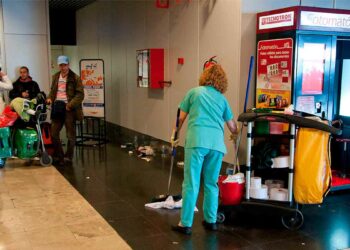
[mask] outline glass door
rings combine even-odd
[[[328,118],[331,117],[332,110],[328,110],[329,106],[330,75],[332,47],[332,36],[320,35],[303,35],[299,34],[297,39],[298,41],[296,71],[296,82],[294,92],[294,98],[296,106],[296,110]]]
[[[350,59],[343,59],[342,62],[340,87],[341,91],[340,100],[339,115],[342,116],[350,117],[350,67]]]

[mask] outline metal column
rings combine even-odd
[[[251,155],[252,137],[252,128],[253,122],[248,122],[247,133],[247,143],[246,162],[246,199],[249,200],[250,196],[250,185],[251,167]]]
[[[295,124],[290,124],[290,157],[289,166],[288,185],[288,200],[291,204],[292,203],[293,197],[293,188],[294,170],[294,161],[295,143]]]

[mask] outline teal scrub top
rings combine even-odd
[[[186,137],[185,148],[191,148],[200,147],[209,149],[219,151],[225,154],[227,152],[224,140],[224,123],[234,118],[233,114],[227,100],[223,94],[211,86],[201,86],[192,89],[188,92],[180,104],[179,108],[184,112],[189,114],[187,134]]]

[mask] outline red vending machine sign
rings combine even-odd
[[[258,42],[257,51],[257,75],[256,108],[265,108],[269,107],[274,108],[283,108],[288,106],[291,101],[292,70],[293,50],[293,40],[290,38],[282,39],[264,40]]]

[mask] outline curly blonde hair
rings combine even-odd
[[[226,74],[220,64],[215,64],[204,70],[201,76],[200,75],[199,84],[201,86],[212,86],[220,92],[225,93],[227,89],[228,85]]]

